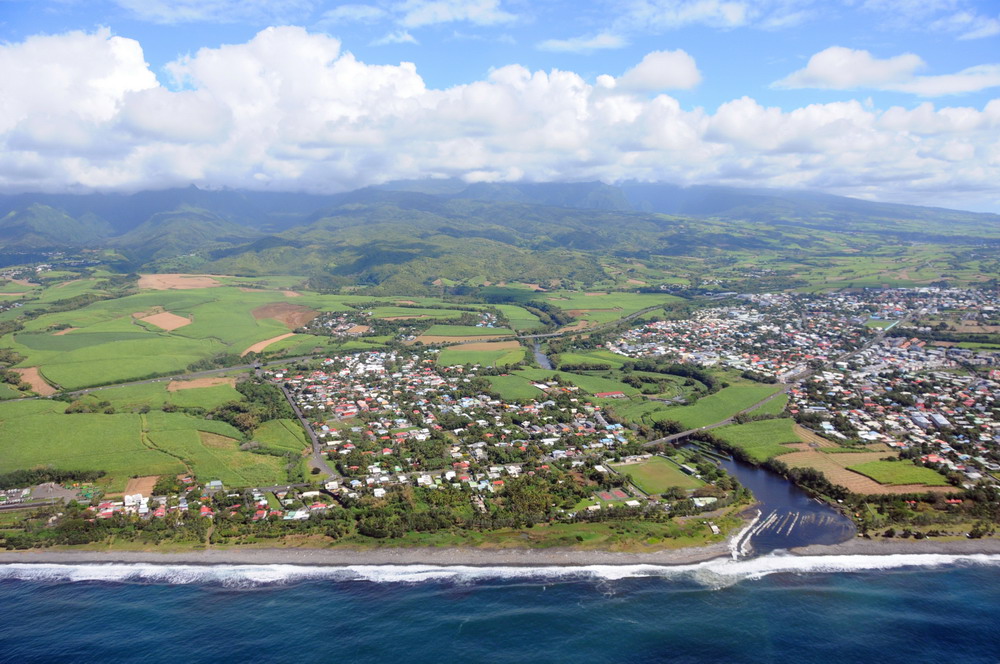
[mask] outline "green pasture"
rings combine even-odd
[[[902,485],[919,484],[931,486],[948,486],[947,479],[939,473],[929,468],[917,466],[907,461],[874,461],[847,467],[848,469],[866,476],[881,484],[892,485]]]
[[[648,460],[635,464],[621,464],[611,466],[621,474],[628,474],[639,489],[648,494],[660,494],[672,487],[679,487],[683,489],[695,489],[705,484],[697,478],[682,471],[678,465],[672,461],[662,457],[655,456]]]
[[[515,332],[506,328],[493,328],[459,325],[447,325],[437,324],[428,329],[424,334],[430,336],[452,336],[456,337],[475,336],[512,336]]]
[[[749,412],[753,415],[779,415],[783,413],[788,403],[789,398],[787,394],[783,394],[776,397]]]
[[[265,422],[253,432],[252,439],[268,447],[281,449],[298,453],[304,450],[309,444],[305,434],[297,420],[287,419],[280,419]]]
[[[490,376],[486,377],[492,387],[492,390],[505,400],[527,400],[540,398],[545,394],[532,385],[529,380],[523,377],[514,375],[507,375],[505,376]]]
[[[424,318],[449,319],[460,317],[464,312],[459,310],[449,309],[439,309],[410,307],[386,305],[377,307],[372,310],[373,317],[378,318],[392,318],[401,317]]]
[[[484,366],[507,366],[517,364],[524,360],[526,350],[522,347],[513,349],[487,350],[463,350],[461,345],[445,348],[438,354],[437,364],[444,366],[471,364],[478,364]]]
[[[762,420],[736,425],[731,425],[712,430],[713,435],[746,452],[754,461],[762,462],[779,455],[796,451],[796,448],[788,447],[782,443],[798,443],[802,441],[794,430],[794,421],[789,418],[782,419]]]
[[[558,358],[560,365],[578,365],[582,364],[597,365],[602,365],[609,368],[620,368],[630,359],[606,350],[596,350],[587,352],[569,352],[560,354]]]
[[[759,385],[744,384],[740,385],[732,385],[717,392],[699,399],[695,404],[688,406],[672,407],[664,410],[655,419],[670,419],[678,422],[687,428],[698,428],[724,420],[735,415],[781,389],[779,385]]]
[[[505,315],[512,328],[517,331],[528,330],[533,330],[542,326],[540,319],[520,306],[503,304],[501,305],[493,305]]]

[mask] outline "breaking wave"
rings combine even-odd
[[[358,565],[338,567],[277,564],[251,565],[188,565],[135,563],[81,564],[12,563],[0,565],[0,581],[15,580],[58,583],[73,582],[134,583],[177,585],[194,584],[217,585],[229,588],[247,588],[319,581],[335,582],[407,583],[441,582],[463,584],[492,580],[555,582],[588,580],[605,581],[649,577],[692,581],[704,587],[721,588],[775,574],[821,574],[932,567],[1000,565],[1000,554],[917,554],[800,556],[783,553],[774,553],[757,558],[737,560],[719,559],[692,565],[668,566],[644,564],[628,565],[546,566],[531,567],[509,566]]]

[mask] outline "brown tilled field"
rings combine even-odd
[[[271,318],[280,321],[290,329],[295,329],[304,325],[320,314],[307,306],[291,304],[286,302],[277,302],[260,306],[251,312],[255,319]]]
[[[218,287],[224,285],[210,275],[174,274],[147,274],[141,275],[138,284],[139,288],[157,290],[181,290],[214,287]]]
[[[130,478],[123,493],[126,495],[132,495],[139,494],[145,497],[151,496],[159,476],[145,476],[141,477]]]
[[[356,325],[346,331],[350,334],[362,334],[370,331],[371,327],[366,325]]]
[[[270,345],[277,342],[290,337],[295,336],[292,332],[281,335],[253,344],[241,353],[241,358],[252,352],[257,353],[261,352]]]
[[[233,377],[208,377],[188,380],[174,380],[167,384],[167,392],[174,392],[182,390],[217,386],[220,385],[226,385],[235,386],[236,379]]]
[[[455,347],[459,350],[478,351],[509,350],[517,349],[521,347],[520,343],[516,341],[503,341],[501,342],[482,342],[465,344]]]
[[[457,344],[466,341],[479,341],[508,336],[508,334],[492,335],[482,334],[484,335],[460,336],[426,335],[421,335],[412,342],[420,341],[424,344],[446,343],[444,344]],[[462,344],[461,349],[467,349],[470,344]]]
[[[876,461],[886,456],[885,452],[827,454],[816,451],[803,451],[781,455],[778,459],[790,467],[801,468],[813,468],[822,472],[828,480],[853,492],[861,494],[882,495],[928,492],[940,492],[945,493],[956,491],[956,487],[930,487],[922,485],[882,485],[867,477],[846,468],[847,466]]]
[[[18,368],[13,370],[21,375],[23,381],[31,385],[33,391],[42,396],[50,396],[58,391],[47,383],[41,374],[38,367],[29,367],[27,368]]]
[[[140,318],[140,320],[150,323],[166,331],[171,331],[190,324],[192,320],[188,318],[168,312],[162,312]]]

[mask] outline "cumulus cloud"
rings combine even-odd
[[[537,46],[540,50],[559,52],[588,53],[598,50],[623,48],[628,42],[620,36],[608,33],[601,33],[594,36],[563,39],[551,39],[540,42]]]
[[[161,86],[145,64],[139,44],[102,31],[33,38],[0,48],[0,191],[132,190],[189,184],[280,190],[336,191],[402,178],[463,177],[469,180],[631,180],[810,188],[917,202],[1000,207],[1000,99],[978,108],[932,106],[879,110],[857,101],[812,105],[787,111],[744,97],[712,109],[686,109],[672,96],[646,92],[697,83],[697,68],[683,51],[652,53],[617,80],[605,75],[593,82],[572,71],[533,71],[517,64],[498,68],[483,79],[442,89],[429,88],[412,63],[370,65],[343,51],[339,40],[293,27],[265,29],[246,43],[204,48],[167,66],[173,86]]]
[[[953,74],[925,76],[917,76],[914,72],[927,66],[919,56],[909,53],[884,59],[875,58],[867,51],[834,46],[812,56],[806,67],[773,84],[777,88],[818,88],[844,90],[863,88],[914,93],[923,96],[935,96],[973,92],[1000,85],[1000,64],[989,64],[972,67]]]
[[[684,51],[679,49],[674,51],[657,51],[647,54],[639,64],[625,72],[615,83],[615,87],[622,90],[641,91],[657,91],[669,89],[689,89],[695,87],[701,80],[701,75],[696,65],[694,58]]]

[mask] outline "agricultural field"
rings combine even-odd
[[[948,493],[959,490],[941,482],[944,478],[930,469],[913,467],[918,470],[924,470],[936,476],[932,478],[922,472],[923,479],[934,481],[936,484],[883,484],[852,468],[869,467],[873,473],[885,472],[880,469],[880,464],[889,463],[904,467],[911,464],[907,462],[886,462],[880,461],[888,455],[884,452],[826,453],[814,450],[783,454],[779,460],[790,467],[797,468],[812,468],[823,473],[828,480],[855,493],[867,495],[877,495],[934,492]]]
[[[715,423],[733,416],[757,403],[780,390],[782,386],[776,385],[738,384],[724,388],[718,392],[701,398],[694,405],[667,408],[654,419],[670,419],[678,422],[687,428],[696,428]]]
[[[755,462],[762,462],[780,455],[797,451],[797,448],[788,446],[783,443],[803,443],[794,428],[794,421],[787,418],[783,419],[760,420],[742,424],[725,426],[712,431],[713,435],[742,450]]]
[[[614,369],[621,368],[626,362],[631,361],[627,357],[605,350],[597,350],[586,352],[571,352],[563,353],[558,356],[559,365],[602,365]]]
[[[490,376],[486,377],[493,389],[501,398],[509,400],[520,400],[537,399],[542,397],[545,394],[537,388],[533,386],[529,380],[523,377],[515,375],[504,375],[502,376]]]
[[[502,304],[500,305],[494,305],[507,319],[514,330],[519,331],[530,331],[542,327],[540,319],[535,315],[529,312],[523,308],[515,305]]]
[[[939,473],[931,469],[914,465],[908,461],[883,461],[879,460],[851,466],[848,469],[871,478],[880,484],[891,485],[906,485],[921,484],[929,486],[948,486],[946,478]]]
[[[662,493],[673,487],[678,487],[689,490],[698,488],[705,484],[701,480],[682,471],[678,465],[671,460],[659,456],[655,456],[643,462],[632,464],[619,464],[611,466],[622,475],[627,474],[631,476],[634,484],[645,493],[652,495]]]
[[[437,364],[444,366],[471,364],[478,364],[484,366],[506,366],[518,364],[524,360],[526,349],[514,340],[507,342],[487,342],[454,346],[442,349],[437,358]]]
[[[506,336],[513,336],[513,331],[507,328],[492,328],[461,325],[434,325],[424,333],[425,336],[444,337],[464,337],[468,338],[477,337]]]
[[[789,399],[788,394],[782,394],[754,409],[749,413],[753,415],[779,415],[783,413],[788,403]]]
[[[253,432],[252,439],[268,447],[280,449],[284,451],[301,452],[309,445],[306,435],[298,421],[287,419],[280,419],[265,422]]]
[[[627,395],[633,395],[638,394],[639,390],[631,386],[611,378],[597,375],[550,370],[536,369],[519,369],[515,373],[531,380],[550,380],[553,376],[577,386],[582,390],[591,394],[606,392],[622,392]]]

